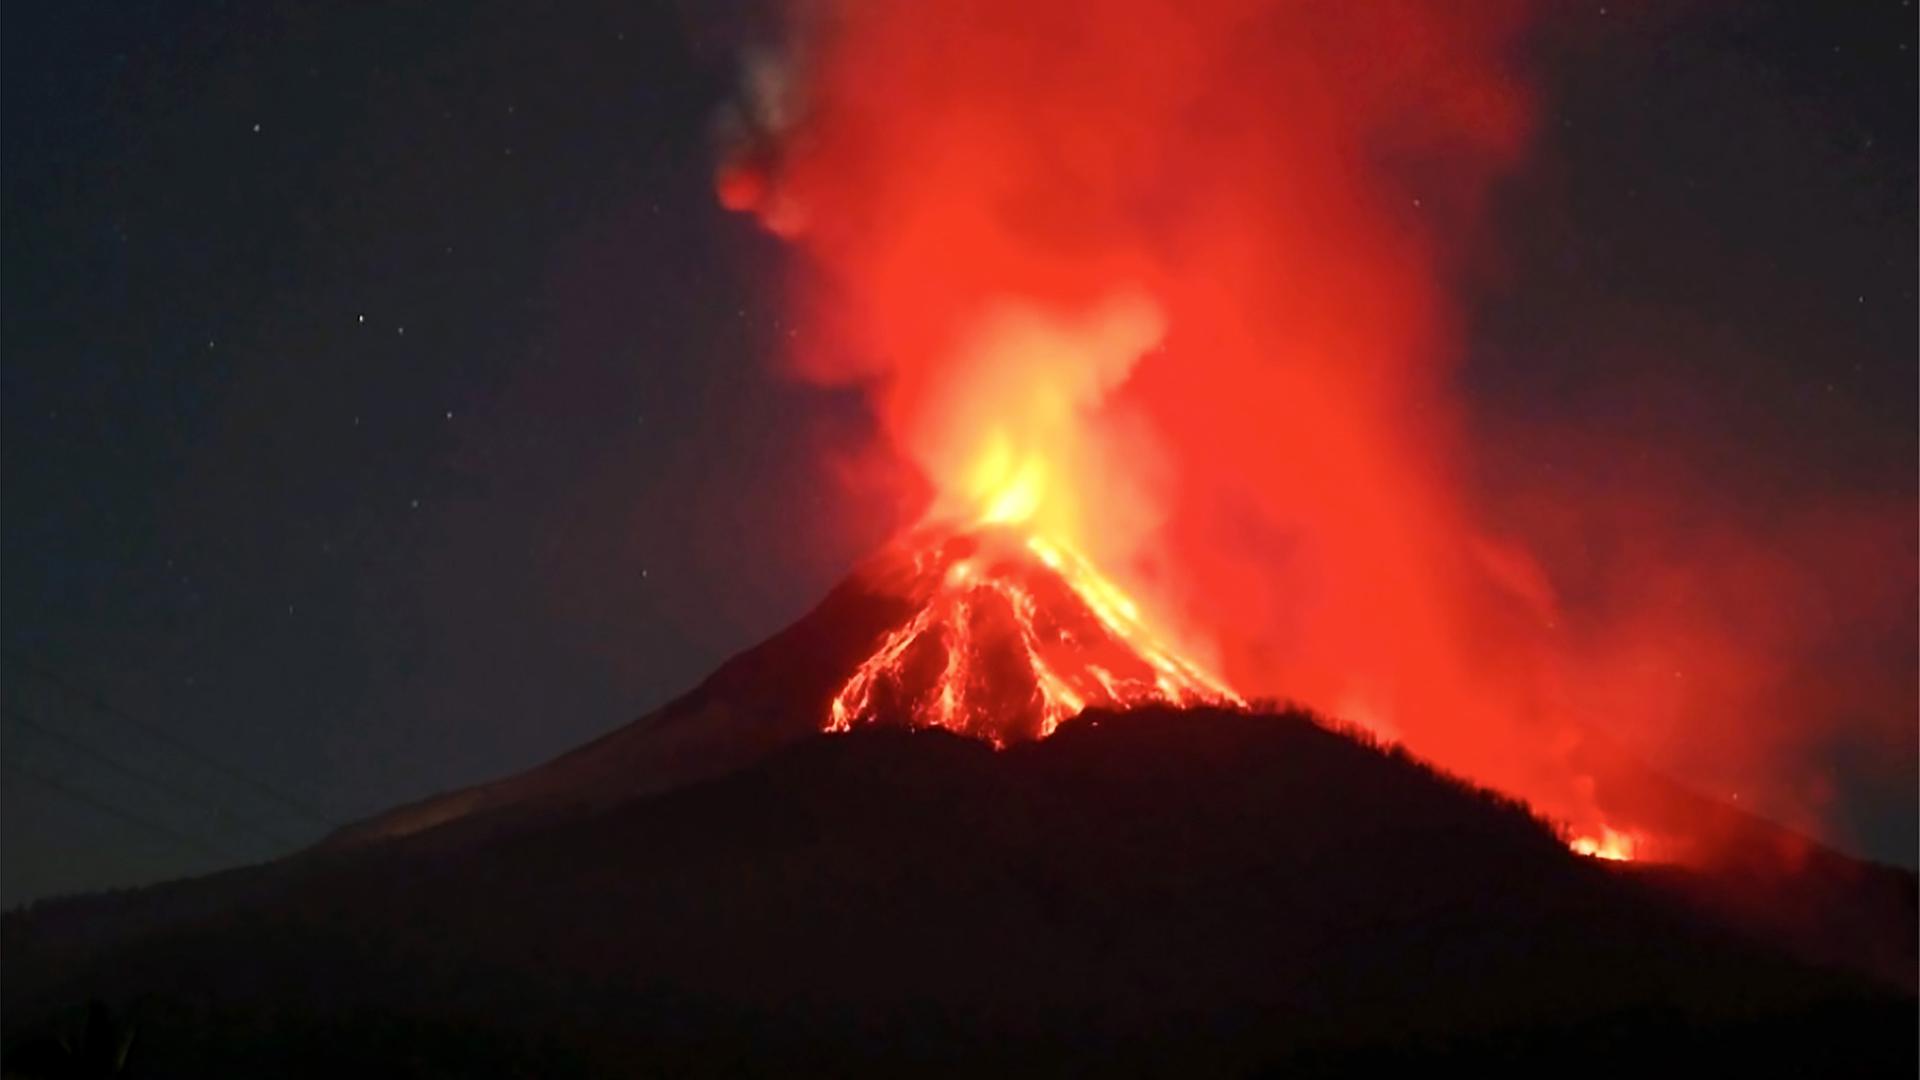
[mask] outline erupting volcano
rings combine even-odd
[[[1712,806],[1664,796],[1641,760],[1719,799],[1816,831],[1833,806],[1824,731],[1877,723],[1909,691],[1845,676],[1813,628],[1904,620],[1902,589],[1882,587],[1838,552],[1909,552],[1910,523],[1863,512],[1830,527],[1745,529],[1711,483],[1605,431],[1544,435],[1473,395],[1474,303],[1503,260],[1489,229],[1500,183],[1524,172],[1541,116],[1523,46],[1535,13],[1528,3],[1274,3],[1263,0],[981,0],[787,5],[775,39],[747,52],[740,92],[722,111],[716,197],[783,242],[788,299],[778,359],[793,377],[860,397],[870,424],[835,432],[826,455],[849,483],[824,531],[853,516],[903,531],[872,585],[906,607],[838,686],[819,721],[831,732],[878,724],[954,730],[1001,746],[1046,736],[1086,707],[1289,700],[1530,804],[1579,854],[1622,863],[1744,858]]]
[[[794,5],[781,44],[749,55],[742,92],[724,114],[716,197],[790,245],[792,310],[782,360],[802,380],[859,390],[873,423],[869,439],[835,447],[851,474],[912,478],[867,486],[905,528],[875,586],[908,608],[835,692],[820,722],[832,732],[878,723],[960,731],[1000,745],[1045,736],[1084,707],[1241,702],[1241,696],[1299,701],[1528,801],[1571,827],[1580,851],[1644,859],[1667,826],[1598,802],[1596,778],[1574,758],[1588,730],[1618,730],[1619,665],[1584,652],[1609,636],[1570,624],[1547,569],[1504,522],[1482,519],[1447,378],[1459,351],[1447,275],[1472,242],[1489,183],[1520,158],[1531,126],[1530,100],[1509,53],[1526,15],[1521,5],[1127,3]],[[1633,664],[1633,725],[1682,710],[1674,681],[1648,683]]]
[[[34,121],[7,143],[8,308],[6,522],[5,718],[9,873],[155,885],[60,899],[36,884],[0,921],[0,1073],[15,1075],[849,1076],[1914,1075],[1920,881],[1829,845],[1888,838],[1889,779],[1914,785],[1915,429],[1877,390],[1911,385],[1914,211],[1911,32],[1882,15],[1782,15],[1783,4],[1573,5],[1514,0],[673,0],[546,10],[287,18],[276,4],[188,18],[50,13],[14,37],[54,61],[4,80]]]
[[[911,617],[885,637],[834,697],[826,730],[845,731],[874,722],[943,728],[1004,746],[1016,739],[1046,737],[1067,719],[1089,707],[1121,708],[1147,704],[1239,703],[1237,694],[1174,652],[1145,626],[1135,603],[1073,550],[1013,526],[987,524],[967,532],[928,527],[914,532],[878,562],[888,568],[875,584],[915,604]]]

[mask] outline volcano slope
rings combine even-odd
[[[4,1011],[10,1072],[61,1059],[50,1038],[89,1000],[137,1034],[129,1065],[150,1075],[610,1075],[765,1072],[948,1073],[1088,1071],[1176,1075],[1338,1074],[1415,1064],[1584,1073],[1631,1068],[1753,1075],[1914,1075],[1916,1006],[1909,988],[1804,961],[1702,914],[1653,876],[1578,856],[1522,807],[1296,713],[1151,709],[1081,715],[1048,739],[1000,750],[941,731],[866,730],[808,739],[723,776],[446,845],[424,832],[229,878],[41,906],[5,917]]]

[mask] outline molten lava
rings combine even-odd
[[[1633,834],[1602,825],[1598,837],[1583,835],[1574,837],[1568,845],[1575,853],[1589,857],[1612,861],[1633,861],[1637,845]]]
[[[1003,746],[1015,740],[1046,737],[1062,722],[1089,706],[1128,707],[1152,702],[1176,704],[1241,703],[1235,692],[1174,652],[1145,625],[1134,602],[1070,547],[1012,525],[989,523],[967,532],[935,527],[918,530],[900,543],[879,585],[913,603],[911,616],[885,636],[834,697],[825,729],[840,732],[871,723],[943,728]]]

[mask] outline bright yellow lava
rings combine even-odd
[[[1580,855],[1611,861],[1633,861],[1637,843],[1633,834],[1617,831],[1602,824],[1599,838],[1583,835],[1575,838],[1569,842],[1570,849]]]
[[[923,585],[914,616],[887,635],[834,696],[825,730],[844,731],[887,715],[912,727],[940,727],[985,738],[999,746],[1019,737],[1050,735],[1063,721],[1091,706],[1126,707],[1148,704],[1245,703],[1226,684],[1179,655],[1144,623],[1138,604],[1070,545],[1037,529],[1048,471],[1037,458],[1018,459],[1002,441],[991,442],[970,477],[970,495],[978,509],[971,527],[933,534],[949,537],[972,533],[977,544],[949,562],[938,539],[912,554]]]

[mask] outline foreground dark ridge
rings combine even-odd
[[[1305,716],[1154,710],[1082,717],[1050,739],[1000,752],[950,735],[885,730],[813,739],[719,779],[454,847],[397,842],[284,869],[270,888],[255,885],[119,940],[107,927],[164,889],[6,917],[4,1007],[9,1069],[47,1048],[44,1035],[94,997],[138,1029],[139,1065],[153,1074],[402,1072],[629,1075],[645,1071],[982,1071],[1013,1067],[1197,1074],[1335,1071],[1413,1062],[1554,1068],[1701,1067],[1755,1074],[1914,1072],[1914,1000],[1904,989],[1804,962],[1699,913],[1663,882],[1575,856],[1522,807],[1321,727]]]

